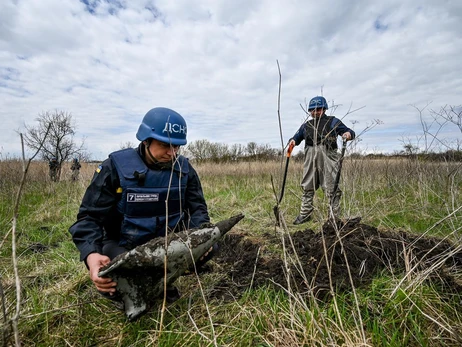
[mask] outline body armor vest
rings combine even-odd
[[[338,121],[332,116],[323,116],[319,118],[314,118],[305,123],[305,146],[324,145],[329,149],[335,150],[338,148],[337,143],[337,135],[335,131],[335,125]]]
[[[187,159],[180,155],[175,162],[173,169],[155,170],[149,169],[135,149],[130,148],[112,153],[110,157],[118,173],[122,190],[122,195],[117,207],[118,211],[124,216],[121,227],[121,235],[119,245],[128,248],[132,248],[145,243],[153,238],[165,235],[167,223],[169,230],[174,230],[184,218],[185,191],[187,185],[189,168]]]

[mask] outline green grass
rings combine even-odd
[[[357,298],[351,293],[336,294],[331,300],[321,301],[312,297],[302,299],[295,293],[288,294],[268,286],[248,290],[242,297],[227,302],[216,299],[204,303],[197,280],[193,275],[178,279],[178,285],[184,296],[162,314],[160,308],[155,308],[135,322],[128,322],[120,311],[99,296],[91,282],[68,232],[69,226],[74,222],[83,193],[93,173],[94,165],[82,168],[81,180],[75,184],[67,181],[52,184],[43,173],[43,167],[31,171],[20,205],[17,228],[17,251],[18,269],[21,282],[21,310],[19,320],[19,335],[24,346],[337,346],[345,345],[398,346],[459,346],[462,329],[462,295],[427,281],[413,281],[412,276],[398,287],[403,274],[378,276],[369,287],[357,289]],[[447,179],[448,167],[401,161],[374,161],[360,160],[352,162],[347,159],[344,164],[342,206],[345,215],[361,215],[364,223],[382,228],[396,229],[458,239],[462,225],[462,212],[451,215],[462,203],[462,175],[460,168],[453,179]],[[245,232],[255,238],[262,238],[264,233],[275,233],[273,208],[277,202],[270,183],[273,176],[278,196],[281,172],[279,163],[215,164],[197,165],[213,223],[242,212],[246,217],[234,229],[238,232]],[[0,224],[3,243],[0,250],[0,267],[5,309],[9,318],[15,313],[16,294],[11,255],[11,223],[13,202],[18,185],[16,177],[4,178],[0,195]],[[280,207],[287,221],[288,233],[299,229],[290,223],[297,216],[300,204],[301,164],[292,162],[289,171],[284,199]],[[323,192],[317,191],[315,217],[306,227],[318,230],[326,219],[327,207]],[[213,284],[219,273],[201,275],[201,284],[205,291]],[[29,247],[36,242],[49,247],[45,253],[35,253]]]

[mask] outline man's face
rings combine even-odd
[[[323,112],[324,114],[324,109],[322,108],[316,108],[318,109],[314,109],[310,111],[310,113],[313,118],[317,118],[321,116],[322,116]]]
[[[163,163],[171,161],[175,158],[180,146],[177,146],[162,142],[152,139],[148,149],[153,157],[159,162],[163,162]],[[145,159],[150,162],[149,156]]]

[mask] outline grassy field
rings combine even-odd
[[[68,228],[74,222],[82,196],[97,164],[83,164],[79,182],[70,182],[70,169],[64,166],[61,183],[49,182],[46,163],[32,163],[22,196],[16,227],[17,258],[21,301],[17,306],[17,289],[12,259],[12,224],[13,208],[22,173],[21,163],[3,160],[0,164],[0,269],[1,273],[3,345],[15,344],[9,319],[15,315],[19,305],[18,330],[22,346],[449,346],[462,346],[462,264],[446,267],[443,271],[450,272],[451,284],[440,278],[440,258],[432,259],[432,264],[424,268],[412,266],[420,261],[411,252],[403,255],[407,265],[404,270],[379,273],[369,285],[338,292],[332,287],[326,300],[312,295],[302,296],[297,292],[272,286],[270,277],[267,285],[250,286],[232,299],[214,298],[208,295],[220,282],[224,274],[220,263],[211,261],[213,272],[184,277],[176,281],[183,297],[162,311],[161,305],[134,322],[128,322],[123,314],[98,295],[71,239]],[[454,244],[454,252],[459,255],[462,236],[462,163],[431,163],[412,160],[351,160],[347,158],[344,163],[341,187],[344,193],[342,204],[344,217],[361,215],[363,224],[382,230],[391,230],[444,239]],[[308,228],[319,234],[327,217],[327,204],[321,191],[316,195],[314,220],[302,227],[293,226],[291,222],[298,214],[301,192],[299,185],[302,171],[300,163],[291,162],[284,199],[280,207],[287,225],[276,229],[273,211],[276,201],[271,181],[279,188],[283,163],[250,162],[230,164],[203,164],[195,166],[200,176],[213,223],[240,213],[246,216],[231,232],[261,245],[262,252],[272,252],[285,259],[284,248],[269,241]]]

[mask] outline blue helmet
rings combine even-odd
[[[186,138],[187,132],[187,126],[183,117],[176,112],[168,108],[158,107],[150,110],[146,113],[138,130],[136,136],[138,140],[143,141],[151,138],[165,143],[169,143],[173,145],[185,145],[187,142]]]
[[[317,109],[323,109],[327,110],[328,109],[328,105],[326,100],[324,97],[320,96],[316,96],[311,99],[308,107],[308,111],[311,111]]]

